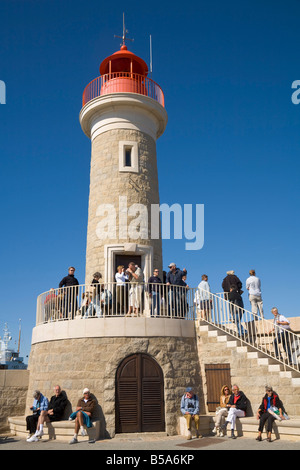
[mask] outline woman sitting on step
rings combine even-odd
[[[228,411],[229,409],[228,404],[231,394],[231,390],[229,386],[225,385],[224,385],[221,390],[220,397],[220,404],[216,411],[215,427],[214,428],[212,432],[215,434],[219,431],[219,436],[222,437],[224,436],[222,428],[222,424],[223,426],[225,422],[225,419],[228,415]]]
[[[267,441],[272,443],[271,438],[273,423],[276,418],[280,420],[284,419],[283,412],[282,403],[277,394],[273,391],[272,387],[266,386],[266,393],[259,408],[257,412],[257,418],[259,421],[258,437],[255,439],[262,442],[262,433],[265,425],[267,422]],[[273,407],[279,410],[279,415],[277,418],[273,411]]]

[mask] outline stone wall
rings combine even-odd
[[[86,282],[90,282],[94,272],[99,271],[104,275],[105,271],[105,261],[104,245],[120,243],[132,243],[152,246],[154,255],[153,265],[162,270],[162,254],[161,239],[151,239],[150,222],[151,204],[159,204],[159,193],[155,141],[145,133],[135,130],[114,129],[99,135],[92,142],[92,151],[90,175],[90,186],[86,262]],[[148,223],[148,238],[130,238],[129,234],[125,237],[119,237],[119,196],[127,196],[127,208],[135,204],[142,204],[147,207],[149,216]],[[137,144],[138,152],[139,172],[119,172],[119,141],[129,141]],[[116,211],[116,237],[111,236],[104,239],[99,238],[98,224],[104,218],[96,213],[101,204],[112,204]],[[131,217],[128,216],[128,224],[139,215]],[[111,282],[115,278],[106,280]],[[108,214],[102,214],[107,218]]]
[[[150,338],[118,337],[120,338],[104,337],[87,339],[81,338],[39,343],[32,346],[29,365],[30,371],[30,378],[27,402],[27,408],[32,405],[32,393],[34,389],[38,389],[49,398],[53,393],[53,387],[58,383],[66,393],[73,408],[75,407],[84,387],[89,387],[98,402],[97,413],[102,422],[102,436],[104,436],[104,430],[112,437],[115,433],[115,380],[117,368],[123,359],[131,354],[140,353],[148,354],[156,360],[162,369],[164,378],[166,431],[171,435],[177,434],[177,424],[180,413],[180,400],[186,386],[192,385],[199,391],[199,395],[203,397],[201,377],[195,338],[158,337]]]
[[[249,400],[250,404],[248,412],[254,415],[259,407],[265,392],[265,386],[268,385],[273,387],[282,399],[287,412],[291,416],[300,416],[300,390],[298,386],[292,387],[290,378],[281,376],[279,370],[270,370],[267,361],[259,361],[259,359],[249,357],[247,351],[252,352],[251,346],[249,349],[245,346],[234,347],[228,346],[226,341],[219,342],[217,336],[211,336],[207,333],[197,329],[199,359],[203,381],[203,393],[207,397],[207,386],[205,374],[205,365],[214,364],[230,364],[231,384],[227,385],[237,384],[241,390],[245,393]],[[235,339],[229,336],[230,341]],[[205,406],[205,412],[207,413],[207,406]],[[268,362],[272,365],[272,359]],[[275,359],[273,363],[276,364]]]
[[[0,418],[0,432],[4,432],[9,430],[8,417],[13,416],[20,416],[24,415],[25,411],[26,398],[28,389],[29,375],[29,370],[0,370],[0,411],[1,409]]]

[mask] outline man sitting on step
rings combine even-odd
[[[193,393],[192,387],[186,387],[186,393],[182,396],[181,403],[181,411],[185,418],[187,422],[188,434],[187,438],[188,440],[192,439],[192,435],[191,431],[192,421],[194,421],[196,429],[196,438],[203,437],[199,433],[199,400],[197,395]]]

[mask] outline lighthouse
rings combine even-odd
[[[125,43],[126,39],[125,35],[120,49],[102,61],[100,68],[100,76],[89,83],[83,93],[83,104],[80,114],[80,123],[83,131],[91,140],[91,158],[86,260],[86,282],[90,282],[94,273],[100,271],[105,282],[113,282],[118,265],[123,265],[127,268],[129,262],[133,261],[142,269],[145,281],[152,275],[153,267],[162,270],[162,249],[160,236],[151,237],[151,207],[159,204],[159,196],[156,145],[156,141],[164,132],[167,122],[167,114],[164,104],[164,95],[159,85],[148,77],[148,66],[144,60],[128,50]]]
[[[90,184],[86,254],[86,285],[61,288],[44,293],[38,297],[36,324],[33,330],[29,364],[30,376],[27,400],[27,407],[31,406],[32,390],[41,389],[46,396],[50,396],[52,383],[59,384],[66,393],[71,406],[75,406],[84,387],[88,387],[97,399],[96,422],[100,423],[98,437],[133,432],[166,432],[171,435],[178,433],[179,401],[187,384],[200,388],[201,376],[193,316],[188,314],[193,298],[177,296],[177,310],[168,300],[175,297],[175,287],[162,285],[160,291],[161,302],[154,309],[148,289],[148,280],[154,268],[162,270],[162,251],[159,222],[153,237],[150,220],[152,207],[159,206],[156,142],[166,129],[167,121],[163,92],[158,84],[148,77],[148,67],[144,60],[128,50],[124,39],[120,49],[102,61],[100,65],[100,76],[91,81],[83,91],[83,102],[79,117],[82,129],[91,142]],[[119,264],[127,267],[130,262],[137,265],[145,280],[138,285],[130,284],[129,295],[140,295],[139,315],[130,316],[125,308],[118,308],[118,286],[114,285],[116,269]],[[91,281],[95,272],[102,273],[101,290],[101,310],[94,291],[91,298]],[[112,302],[106,304],[106,290],[112,293]],[[84,309],[88,298],[90,310]]]

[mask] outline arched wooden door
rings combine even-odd
[[[116,433],[133,432],[156,432],[165,431],[164,404],[164,391],[163,374],[161,369],[157,362],[148,355],[144,354],[135,354],[125,358],[118,368],[116,376]]]

